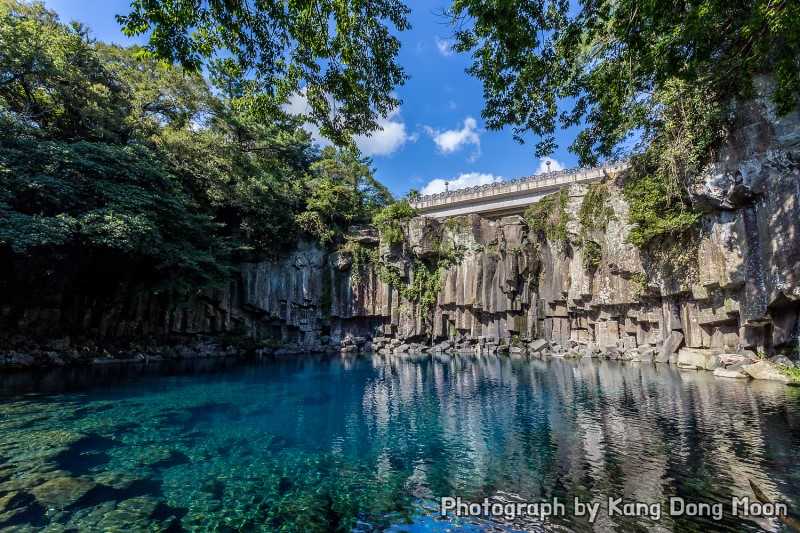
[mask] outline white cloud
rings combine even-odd
[[[456,178],[448,181],[448,187],[450,191],[481,185],[502,181],[503,177],[482,173],[463,173]],[[438,193],[445,191],[445,180],[437,178],[429,182],[426,186],[421,189],[421,194],[426,195]]]
[[[456,152],[468,145],[474,145],[474,150],[467,161],[474,162],[481,155],[480,144],[480,131],[477,127],[477,123],[475,119],[469,116],[464,119],[464,124],[462,128],[457,130],[435,130],[428,126],[424,127],[425,131],[432,137],[440,153],[447,155]]]
[[[415,133],[409,135],[405,124],[400,118],[400,109],[396,108],[386,117],[379,117],[377,123],[382,128],[373,132],[370,136],[364,135],[354,136],[354,140],[364,156],[378,155],[383,156],[390,156],[407,142],[415,142],[419,136]],[[310,110],[306,96],[306,89],[304,88],[292,96],[288,105],[284,106],[285,111],[297,115],[309,114]],[[322,136],[318,126],[311,122],[306,122],[303,127],[311,134],[313,141],[323,147],[330,145],[331,141]]]
[[[386,156],[390,156],[394,153],[407,142],[416,142],[418,137],[417,133],[409,134],[403,121],[398,119],[400,118],[400,108],[393,110],[387,117],[379,118],[378,125],[383,129],[374,131],[370,136],[362,135],[354,136],[354,140],[364,156],[371,156],[375,155]]]
[[[455,53],[452,49],[453,41],[448,39],[440,39],[439,37],[435,37],[435,43],[438,50],[440,54],[444,57],[449,57]]]
[[[534,174],[542,174],[548,172],[548,168],[547,163],[549,160],[550,164],[549,171],[553,172],[562,170],[566,167],[562,163],[552,158],[548,157],[543,157],[540,161],[539,165]]]

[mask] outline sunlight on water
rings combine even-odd
[[[0,376],[0,526],[16,531],[108,531],[116,529],[190,531],[348,531],[435,532],[454,531],[692,531],[781,530],[777,520],[744,521],[727,513],[731,496],[752,496],[747,479],[755,479],[770,496],[800,510],[800,473],[796,467],[800,444],[800,390],[779,384],[715,379],[710,373],[682,372],[665,365],[485,357],[329,357],[310,356],[246,363],[222,359],[145,367],[83,368]],[[540,520],[527,517],[504,521],[499,517],[441,519],[438,506],[441,496],[460,496],[464,501],[541,502],[557,497],[571,512],[573,499],[605,502],[608,496],[643,502],[665,502],[673,495],[694,502],[725,502],[726,515],[720,523],[709,517],[611,517],[602,509],[594,524],[569,515]]]

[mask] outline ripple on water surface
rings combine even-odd
[[[683,531],[780,530],[778,521],[741,520],[728,514],[731,496],[751,496],[748,480],[753,478],[771,496],[800,510],[800,474],[796,465],[800,444],[800,390],[777,384],[718,380],[708,373],[680,372],[666,365],[481,357],[306,357],[247,362],[213,360],[149,366],[66,369],[33,374],[16,373],[0,377],[0,527],[15,531],[204,530],[319,531]],[[567,515],[537,521],[531,517],[442,520],[438,515],[441,496],[460,496],[464,501],[539,502],[555,499],[567,503]],[[650,503],[666,502],[675,495],[691,502],[724,503],[726,514],[720,522],[708,517],[666,517],[667,504],[661,518],[607,516],[607,497]],[[602,502],[596,522],[571,516],[573,498]]]

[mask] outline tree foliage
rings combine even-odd
[[[98,270],[135,265],[154,282],[198,288],[223,278],[238,261],[276,257],[296,244],[298,238],[322,238],[329,232],[339,236],[350,223],[368,222],[373,214],[393,200],[387,190],[374,179],[370,161],[350,151],[328,148],[320,154],[298,119],[281,115],[265,121],[255,118],[248,96],[248,82],[233,62],[220,61],[213,66],[210,78],[215,88],[199,73],[189,73],[154,58],[142,57],[140,47],[124,48],[90,40],[86,29],[78,24],[64,24],[41,4],[0,0],[0,260],[26,258],[28,264],[42,264],[56,272],[81,263],[76,258],[95,257]],[[304,214],[319,216],[319,232],[298,223]]]
[[[393,243],[401,242],[403,238],[402,226],[418,214],[416,210],[411,206],[407,199],[403,199],[387,206],[373,216],[373,222],[380,232],[381,236],[386,242]]]
[[[76,23],[68,25],[59,23],[56,15],[39,4],[28,4],[3,0],[0,4],[0,97],[4,107],[24,121],[33,123],[46,135],[63,140],[97,140],[111,142],[126,142],[129,129],[125,123],[128,110],[122,87],[117,83],[94,51],[86,28]]]
[[[386,115],[399,104],[392,91],[407,78],[396,58],[401,43],[391,30],[403,31],[410,27],[406,19],[408,8],[399,0],[353,1],[314,0],[305,2],[279,2],[264,0],[191,1],[187,0],[134,0],[130,14],[117,17],[127,35],[149,34],[147,53],[196,71],[206,64],[230,56],[229,67],[235,67],[246,81],[254,109],[263,117],[276,117],[292,96],[302,92],[309,101],[309,118],[319,125],[323,134],[339,141],[346,141],[350,135],[375,131],[377,117]]]
[[[297,222],[302,229],[324,242],[330,242],[344,233],[350,224],[370,222],[375,214],[393,201],[390,192],[374,178],[370,159],[360,157],[352,150],[335,148],[328,146],[320,153],[320,159],[311,166],[313,177],[306,182],[307,196],[306,210],[296,217]]]
[[[157,157],[150,149],[136,145],[127,146],[79,141],[74,143],[38,139],[32,132],[6,126],[0,141],[0,170],[3,180],[0,201],[0,244],[5,244],[18,254],[54,253],[63,259],[93,252],[145,262],[162,273],[165,280],[211,283],[226,274],[227,242],[216,236],[214,221],[197,208],[175,180],[159,165]]]
[[[468,71],[483,81],[486,104],[483,115],[490,130],[512,125],[519,140],[527,131],[542,137],[536,151],[546,155],[555,149],[554,133],[558,127],[583,127],[570,149],[585,163],[617,155],[620,144],[639,133],[647,145],[662,131],[666,118],[663,112],[670,85],[680,84],[713,100],[724,102],[733,96],[750,93],[754,74],[773,73],[777,88],[773,96],[781,112],[786,112],[800,104],[800,3],[786,0],[690,0],[683,2],[666,2],[655,0],[580,0],[576,3],[563,0],[454,0],[448,12],[456,28],[456,51],[470,52],[475,61]]]
[[[625,194],[630,203],[631,241],[641,246],[665,237],[683,235],[697,219],[685,190],[688,178],[710,160],[727,131],[728,104],[735,99],[753,96],[755,75],[771,74],[776,84],[771,96],[780,115],[800,105],[800,4],[792,0],[687,0],[681,3],[652,0],[500,0],[494,1],[454,0],[448,12],[455,27],[455,50],[471,53],[475,63],[467,70],[483,82],[485,102],[483,115],[490,130],[511,126],[518,141],[529,132],[541,138],[536,147],[539,156],[549,154],[556,148],[554,133],[560,128],[580,128],[570,148],[585,165],[606,158],[634,155]]]

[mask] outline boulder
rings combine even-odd
[[[735,354],[723,354],[719,356],[719,359],[726,367],[732,365],[739,365],[750,364],[751,362],[749,358],[743,355]]]
[[[750,376],[755,379],[767,380],[785,382],[789,382],[790,380],[786,375],[782,374],[776,366],[766,361],[760,361],[750,365],[746,365],[742,367],[742,370]]]
[[[712,355],[707,359],[705,367],[706,370],[713,371],[720,367],[724,368],[724,364],[721,363],[719,356],[715,354],[716,355]]]
[[[540,352],[548,346],[548,342],[543,339],[537,339],[529,344],[529,353],[535,353]]]
[[[684,335],[678,331],[672,331],[663,344],[656,359],[656,362],[663,363],[669,362],[670,357],[673,353],[677,352],[684,339]]]
[[[637,349],[629,349],[624,351],[622,356],[623,360],[628,360],[636,362],[640,362],[640,351]]]
[[[716,355],[714,351],[700,348],[681,348],[678,353],[678,357],[677,364],[679,368],[694,369],[706,369],[709,359],[714,355]]]
[[[58,366],[64,366],[65,364],[64,360],[63,360],[57,352],[53,351],[47,354],[50,361],[54,364]]]
[[[787,365],[793,368],[794,364],[788,357],[783,355],[776,355],[768,360],[775,365]]]
[[[747,358],[752,361],[757,361],[758,357],[756,353],[752,350],[742,349],[737,352],[737,354]]]
[[[737,379],[744,378],[748,378],[748,375],[738,370],[733,370],[719,367],[714,370],[714,376],[728,378],[733,378]]]
[[[196,352],[192,349],[187,346],[183,345],[177,345],[175,348],[175,353],[177,357],[181,359],[188,359],[196,357]]]
[[[14,367],[23,367],[32,366],[35,362],[35,358],[28,354],[20,352],[14,351],[10,351],[7,355],[7,365]]]
[[[647,348],[640,351],[639,360],[642,362],[653,362],[655,354],[655,350],[651,348]]]

